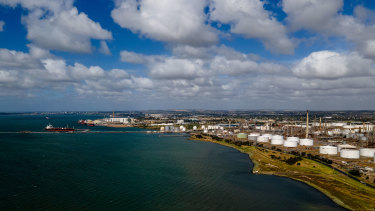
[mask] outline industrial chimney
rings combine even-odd
[[[308,110],[307,110],[306,125],[306,133],[305,138],[308,138],[309,130],[309,119]]]

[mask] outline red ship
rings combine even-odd
[[[75,130],[74,128],[62,127],[58,127],[56,128],[54,127],[50,124],[48,124],[45,128],[46,131],[59,132],[74,132]]]

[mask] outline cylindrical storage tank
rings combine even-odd
[[[314,139],[300,139],[300,145],[303,146],[313,146],[314,141],[312,140]]]
[[[337,147],[333,146],[320,146],[319,151],[320,155],[321,154],[336,155],[338,151]]]
[[[295,141],[285,140],[283,144],[285,148],[286,147],[297,147],[298,143],[298,142]]]
[[[368,157],[372,157],[375,156],[375,148],[361,148],[360,151],[360,156]]]
[[[272,134],[263,134],[262,136],[267,137],[270,141],[272,138]]]
[[[340,152],[340,157],[344,158],[355,159],[359,159],[360,155],[360,151],[359,150],[351,149],[342,149]]]
[[[256,138],[260,136],[250,135],[248,136],[248,140],[256,141],[258,139]]]
[[[257,143],[264,143],[269,141],[268,137],[266,136],[258,136],[257,139]]]
[[[284,136],[278,135],[273,135],[271,140],[271,144],[274,145],[283,145],[284,142],[283,137]]]
[[[246,139],[247,138],[247,134],[245,133],[238,133],[237,136],[237,138],[242,139]]]
[[[258,136],[260,136],[260,134],[258,133],[250,133],[250,135],[248,135],[248,140],[256,141]]]
[[[356,146],[351,145],[347,144],[341,144],[337,146],[338,148],[338,152],[339,152],[343,149],[356,149]]]
[[[287,137],[287,140],[290,141],[297,141],[295,142],[299,143],[299,138],[297,137]]]

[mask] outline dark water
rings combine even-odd
[[[24,209],[101,210],[130,210],[134,209],[151,210],[273,210],[336,210],[341,209],[321,193],[302,183],[281,177],[248,174],[253,165],[246,155],[229,148],[214,144],[188,140],[184,137],[158,136],[160,135],[133,133],[127,134],[1,134],[0,135],[0,210]],[[48,121],[42,116],[0,116],[0,131],[41,130],[49,121],[56,126],[65,126],[68,122],[71,126],[80,127],[74,123],[82,117],[74,116],[54,116]],[[125,130],[95,127],[94,130]],[[132,127],[126,130],[140,130]]]

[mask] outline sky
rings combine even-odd
[[[165,109],[249,109],[344,110],[373,110],[375,103],[375,1],[368,0],[202,0],[10,0],[0,0],[0,112],[39,111],[99,111]]]

